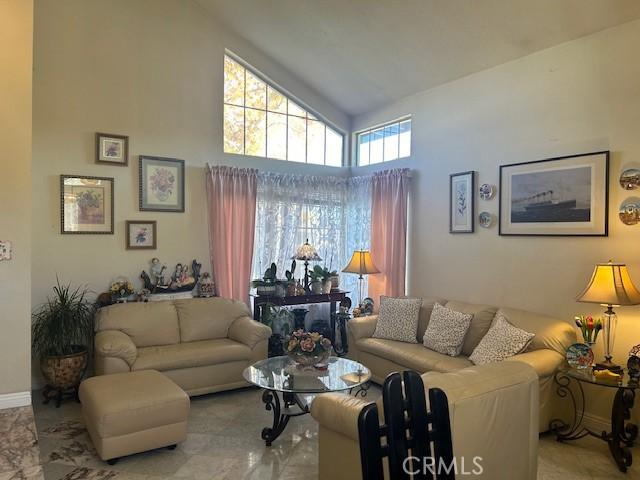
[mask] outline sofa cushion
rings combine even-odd
[[[357,341],[357,348],[363,351],[389,360],[403,367],[423,373],[429,371],[447,372],[459,370],[474,365],[464,356],[452,357],[430,350],[419,344],[412,344],[392,340],[369,338]]]
[[[495,322],[473,352],[469,359],[475,364],[479,365],[498,362],[522,352],[532,340],[534,334],[511,325],[508,320],[500,310],[496,316]]]
[[[422,300],[417,298],[404,298],[380,296],[380,307],[377,324],[372,337],[376,338],[390,339],[410,343],[417,343],[416,336],[420,308],[422,304]]]
[[[430,349],[443,354],[451,356],[458,356],[461,352],[462,346],[473,315],[455,311],[435,303],[433,308],[431,318],[423,339],[423,345]]]
[[[223,298],[213,297],[211,298],[199,298],[179,300],[174,301],[179,321],[181,342],[188,342],[213,339],[226,338],[230,324],[239,317],[251,315],[245,303]]]
[[[139,348],[138,356],[132,367],[133,371],[152,369],[161,371],[195,367],[224,363],[242,360],[249,360],[251,356],[251,349],[245,345],[228,339],[217,339],[184,343],[173,345]]]
[[[432,299],[423,299],[422,305],[420,309],[418,325],[416,338],[417,338],[418,343],[422,343],[425,332],[429,323],[434,304],[437,303],[441,305],[445,305],[447,300],[440,298],[434,298]]]
[[[137,347],[157,346],[175,344],[181,341],[177,314],[173,302],[166,301],[159,302],[118,304],[101,308],[96,315],[96,331],[113,330],[118,330],[128,335]]]
[[[461,354],[467,356],[471,354],[480,341],[485,335],[489,329],[496,313],[497,308],[489,305],[475,304],[457,301],[448,301],[444,306],[458,312],[472,314],[473,316],[462,347]]]
[[[501,308],[500,311],[503,312],[511,324],[529,332],[535,333],[535,336],[529,345],[526,351],[531,351],[545,348],[553,350],[564,356],[568,347],[577,341],[576,336],[576,331],[573,325],[568,322],[546,315],[510,308]]]

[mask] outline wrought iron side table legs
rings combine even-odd
[[[632,455],[630,449],[633,445],[638,435],[638,427],[628,421],[635,401],[635,391],[630,388],[618,388],[613,401],[611,417],[611,432],[596,433],[583,426],[583,422],[585,407],[585,396],[581,382],[577,380],[573,383],[577,385],[577,394],[570,388],[571,378],[561,372],[557,372],[554,378],[557,388],[558,395],[562,398],[570,398],[573,408],[573,419],[571,425],[558,419],[550,421],[550,430],[554,432],[558,441],[568,441],[580,439],[588,435],[598,438],[606,442],[613,458],[621,472],[626,472],[628,467],[632,465]]]
[[[273,422],[272,427],[266,427],[262,430],[261,437],[266,442],[266,446],[271,446],[273,441],[283,432],[291,417],[300,416],[309,413],[309,406],[300,399],[298,395],[287,392],[280,392],[268,390],[263,391],[262,400],[265,405],[266,411],[273,411]],[[300,410],[294,411],[290,410],[292,406],[297,406]],[[282,395],[282,403],[279,396]]]

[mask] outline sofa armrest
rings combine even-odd
[[[270,337],[272,333],[271,328],[261,323],[254,320],[247,316],[243,316],[233,321],[230,326],[228,332],[228,337],[230,339],[246,345],[252,349],[261,341],[266,340]]]
[[[358,442],[359,437],[358,430],[358,417],[363,407],[369,403],[361,399],[348,395],[340,393],[328,393],[317,396],[311,406],[311,415],[320,425],[328,429],[343,435]]]
[[[564,361],[564,357],[554,350],[548,349],[539,349],[512,356],[504,360],[507,361],[517,361],[525,363],[533,367],[540,378],[550,377]]]
[[[357,317],[349,320],[347,324],[353,338],[356,341],[363,338],[371,338],[375,330],[378,318],[378,315],[369,315],[371,316]]]
[[[117,330],[105,330],[97,333],[94,340],[96,355],[103,357],[112,357],[122,359],[131,367],[137,358],[137,348],[129,336],[122,332]]]

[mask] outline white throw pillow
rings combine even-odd
[[[535,335],[512,325],[501,311],[498,311],[494,323],[479,343],[472,353],[469,358],[474,364],[479,365],[498,362],[524,351]]]
[[[425,332],[423,339],[423,345],[430,349],[443,354],[451,356],[456,356],[460,355],[464,341],[465,336],[470,325],[473,315],[459,312],[453,310],[436,303],[432,311],[429,323]]]
[[[420,308],[422,304],[422,299],[414,298],[400,298],[381,296],[379,314],[373,338],[387,339],[400,341],[410,343],[417,343],[416,338]]]

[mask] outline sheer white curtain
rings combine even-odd
[[[371,201],[371,177],[348,178],[265,173],[259,173],[253,265],[253,278],[260,278],[272,262],[278,266],[278,277],[284,277],[284,272],[291,267],[291,259],[298,247],[308,238],[322,259],[321,265],[340,272],[348,262],[354,249],[370,247]],[[357,275],[341,273],[341,287],[354,293],[352,299],[357,302]],[[326,316],[325,312],[314,306],[307,317],[307,321]],[[295,278],[301,278],[304,272],[302,263],[298,262]]]

